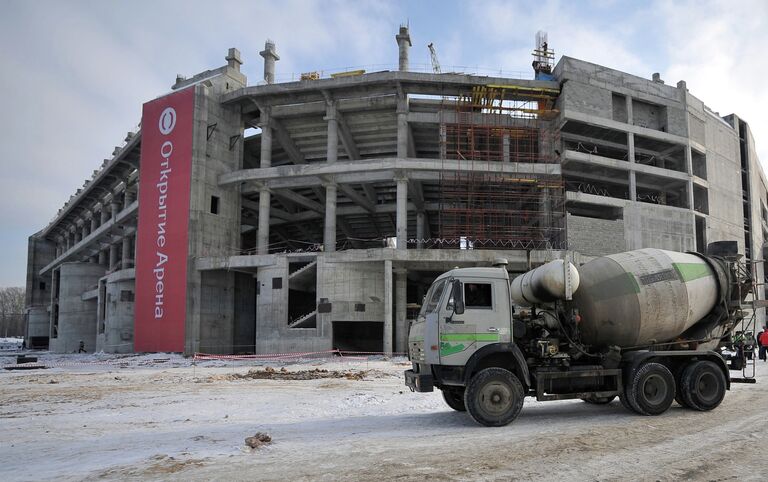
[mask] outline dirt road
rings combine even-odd
[[[123,368],[112,366],[61,368],[22,373],[0,372],[0,419],[1,423],[0,480],[80,479],[287,480],[495,480],[764,480],[768,469],[768,367],[760,365],[756,385],[734,385],[720,408],[703,414],[675,406],[659,417],[643,417],[626,412],[617,401],[602,407],[575,401],[538,403],[528,400],[519,419],[508,427],[490,429],[475,425],[466,414],[454,412],[443,403],[439,393],[415,394],[404,388],[400,374],[405,365],[385,361],[289,365],[287,371],[328,370],[332,374],[284,376],[245,376],[251,367],[193,366],[181,358],[158,364],[137,363]],[[273,443],[254,450],[245,446],[244,439],[258,432],[269,433]]]

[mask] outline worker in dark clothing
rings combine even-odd
[[[84,341],[80,340],[82,341],[79,342],[78,353],[86,353]]]
[[[765,329],[758,336],[759,355],[759,359],[764,361],[768,361],[766,354],[768,347],[768,325],[763,328]]]

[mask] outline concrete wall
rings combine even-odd
[[[210,86],[200,84],[196,85],[190,206],[187,296],[186,339],[185,353],[190,354],[196,351],[208,351],[216,353],[232,353],[234,322],[234,277],[230,274],[217,281],[216,275],[206,281],[195,268],[195,259],[202,256],[224,256],[236,254],[240,244],[240,192],[236,189],[221,189],[217,183],[220,175],[242,168],[243,148],[243,128],[239,107],[224,106],[219,101],[221,95],[244,86],[247,79],[237,69],[225,66],[217,71],[223,74],[210,79]],[[211,196],[218,197],[218,213],[211,213]],[[218,282],[222,281],[227,296],[220,296]]]
[[[31,348],[30,338],[34,337],[38,339],[43,338],[47,340],[50,334],[50,316],[47,306],[34,306],[27,309],[27,329],[26,336],[27,346]]]
[[[331,349],[331,328],[330,321],[318,314],[317,324],[315,328],[288,328],[288,299],[289,295],[288,282],[288,257],[276,256],[274,265],[258,269],[257,279],[258,289],[256,311],[256,353],[281,353],[322,351]],[[318,254],[318,286],[321,282],[321,267],[323,254]],[[280,288],[274,288],[276,283],[281,284]]]
[[[718,118],[711,114],[707,114],[705,127],[707,176],[709,187],[709,216],[707,220],[707,242],[726,240],[737,240],[739,244],[739,252],[744,253],[744,230],[742,200],[741,171],[739,148],[738,133]]]
[[[200,322],[199,331],[199,343],[195,351],[218,354],[233,354],[234,328],[234,296],[235,292],[234,273],[225,271],[207,271],[201,273],[200,297],[196,300],[196,307]]]
[[[60,270],[60,279],[58,327],[58,336],[50,339],[50,351],[57,353],[69,353],[78,351],[80,341],[84,342],[86,352],[93,352],[96,348],[96,326],[97,304],[96,299],[82,300],[83,293],[95,289],[99,279],[104,273],[104,268],[96,264],[75,262],[62,264]]]
[[[624,223],[626,246],[626,250],[632,250],[651,247],[676,251],[695,251],[695,224],[693,212],[683,209],[638,202],[624,208]]]
[[[567,225],[568,245],[569,249],[577,251],[588,256],[601,256],[626,251],[625,232],[623,219],[613,220],[598,219],[578,216],[568,214],[567,219]]]
[[[135,273],[133,269],[128,269],[113,273],[99,282],[105,285],[105,299],[103,300],[105,317],[103,325],[103,332],[97,333],[97,349],[102,350],[106,353],[133,353],[135,301]],[[98,300],[100,307],[102,302],[100,296]]]

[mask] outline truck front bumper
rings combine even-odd
[[[405,383],[412,391],[421,392],[432,392],[434,389],[434,380],[432,374],[421,374],[417,373],[412,370],[407,370],[404,372],[405,378]]]

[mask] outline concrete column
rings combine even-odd
[[[69,233],[68,232],[65,238],[65,252],[69,250],[72,245],[71,242],[71,237]]]
[[[115,270],[117,266],[118,258],[118,249],[116,244],[111,244],[109,247],[109,270],[110,272]]]
[[[688,205],[684,207],[686,207],[693,210],[695,209],[694,198],[694,189],[692,179],[689,179],[687,183],[687,199]]]
[[[425,225],[426,217],[424,211],[418,211],[416,216],[416,231],[417,245],[417,249],[423,249],[425,234]]]
[[[407,118],[408,112],[407,98],[403,95],[398,98],[397,115],[397,158],[406,158],[408,155],[408,122]]]
[[[336,162],[338,158],[338,126],[336,106],[334,102],[328,102],[325,119],[327,122],[327,162],[332,163]]]
[[[88,230],[89,226],[88,222],[84,220],[84,223],[82,227],[81,234],[81,239],[85,239],[88,236],[89,232]]]
[[[396,222],[397,249],[400,250],[407,249],[407,204],[408,178],[396,178],[397,186]]]
[[[324,252],[336,252],[336,221],[337,193],[337,184],[329,183],[325,185],[326,191],[324,234]]]
[[[121,269],[126,269],[132,266],[131,252],[132,254],[131,243],[131,236],[127,235],[122,238],[122,247],[121,251],[122,255],[121,265]]]
[[[446,159],[447,155],[447,129],[445,124],[441,122],[439,129],[439,143],[440,159]]]
[[[276,52],[276,47],[274,42],[268,39],[265,43],[265,49],[258,54],[264,58],[264,79],[268,85],[275,82],[275,62],[281,59]]]
[[[396,40],[398,45],[399,55],[399,71],[408,71],[409,61],[409,48],[412,46],[409,34],[409,30],[407,26],[400,26],[399,32],[396,36]]]
[[[626,101],[627,121],[628,124],[633,124],[633,112],[632,97],[628,95],[625,97]]]
[[[106,211],[106,206],[102,205],[102,207],[100,213],[100,226],[105,224],[108,220],[109,218],[109,214],[107,210]]]
[[[98,226],[97,223],[96,215],[94,212],[90,220],[90,232],[92,233],[96,230]]]
[[[407,313],[406,309],[407,303],[407,272],[405,268],[395,270],[396,281],[395,306],[395,351],[402,354],[407,352],[408,327],[407,322]]]
[[[124,204],[123,209],[127,208],[133,203],[135,199],[134,194],[133,192],[126,189],[124,193]]]
[[[111,218],[111,219],[115,220],[120,210],[120,206],[119,203],[113,200],[110,204]]]
[[[634,170],[635,158],[635,152],[634,133],[629,133],[627,133],[627,141],[628,151],[627,158],[630,164],[629,179],[629,201],[637,201],[636,174]],[[631,108],[631,102],[628,102],[628,108]],[[627,99],[631,99],[628,96]]]
[[[383,338],[383,350],[386,356],[391,356],[393,349],[393,297],[392,274],[392,260],[384,260],[384,315]]]
[[[267,188],[262,188],[259,192],[259,211],[258,220],[257,243],[257,253],[261,255],[264,254],[268,254],[270,229],[269,230],[271,194]]]
[[[270,218],[271,192],[266,188],[261,188],[259,194],[259,210],[257,240],[257,254],[268,254],[270,230],[269,224]],[[260,109],[260,125],[262,129],[261,140],[260,167],[265,168],[271,167],[272,144],[271,113],[270,108],[266,107]]]
[[[503,161],[506,162],[510,162],[510,136],[508,131],[504,131],[502,139]]]
[[[79,242],[80,242],[82,238],[81,239],[80,233],[81,235],[81,231],[76,228],[78,227],[74,227],[75,230],[73,234],[73,245],[75,245]]]
[[[103,249],[99,251],[98,256],[98,264],[104,266],[108,265],[107,264],[107,252]]]
[[[259,124],[262,129],[261,140],[260,167],[263,168],[267,168],[271,167],[272,141],[271,114],[270,108],[260,108],[260,120]]]

